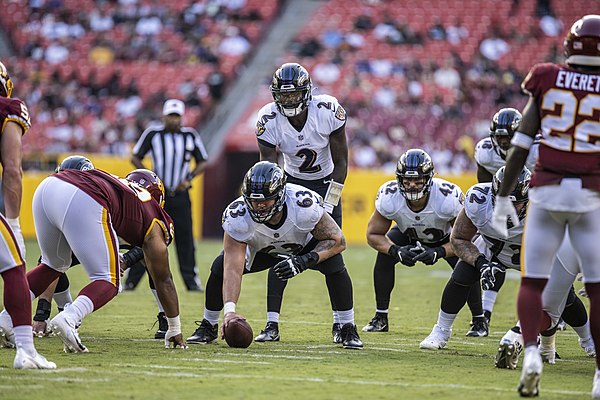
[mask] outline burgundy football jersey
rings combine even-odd
[[[0,97],[0,126],[4,127],[8,121],[14,121],[22,127],[22,134],[25,134],[31,126],[29,112],[25,104],[21,100],[14,98],[10,98]]]
[[[539,157],[530,186],[539,186],[557,184],[565,177],[581,177],[584,187],[600,191],[600,72],[590,72],[572,68],[566,65],[545,63],[535,65],[530,71],[522,85],[523,90],[536,99],[540,115],[542,138],[539,149]]]
[[[108,210],[112,224],[118,236],[133,246],[142,246],[145,237],[152,227],[154,223],[158,223],[164,233],[167,245],[173,240],[173,223],[171,218],[157,202],[153,199],[148,191],[134,183],[97,169],[85,171],[73,170],[63,170],[53,176],[72,184],[82,190]]]

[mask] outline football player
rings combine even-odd
[[[492,183],[483,183],[472,186],[467,192],[464,207],[460,212],[453,227],[450,238],[450,243],[455,253],[460,259],[456,265],[442,295],[441,306],[437,322],[429,336],[420,343],[420,348],[435,350],[445,348],[451,335],[453,322],[464,305],[472,285],[481,280],[483,290],[491,288],[495,282],[495,276],[500,270],[508,268],[519,269],[522,229],[521,225],[511,226],[507,238],[499,234],[489,222],[495,205],[495,197],[499,186],[503,179],[505,167],[501,167],[495,175]],[[519,177],[517,188],[511,193],[511,200],[519,211],[519,218],[524,218],[528,199],[528,192],[531,175],[528,169],[524,168]]]
[[[87,347],[81,343],[76,326],[87,315],[100,308],[113,298],[118,292],[120,274],[118,236],[132,245],[142,247],[148,270],[155,283],[159,298],[165,309],[169,327],[165,337],[165,346],[185,347],[181,333],[177,293],[170,272],[167,246],[171,243],[173,236],[172,221],[162,207],[164,203],[164,187],[157,175],[148,170],[133,170],[124,180],[97,169],[87,171],[65,170],[48,177],[36,188],[33,200],[34,223],[42,256],[41,264],[29,272],[27,277],[31,292],[37,297],[72,264],[71,254],[76,255],[92,282],[82,289],[70,306],[55,316],[49,323],[51,330],[63,341],[65,352],[88,352]],[[4,320],[2,314],[8,315],[4,309],[0,315],[0,323]]]
[[[5,211],[0,216],[0,274],[4,282],[3,304],[9,312],[0,319],[0,346],[17,348],[13,366],[17,369],[55,369],[57,364],[48,361],[36,351],[33,341],[29,295],[30,290],[26,276],[25,261],[25,244],[21,230],[19,220],[22,196],[22,137],[31,126],[29,113],[25,103],[18,99],[11,97],[13,85],[5,66],[0,61],[0,163],[2,167],[2,193]],[[14,339],[10,342],[4,339],[5,335],[9,335]]]
[[[241,196],[227,207],[223,214],[224,251],[214,260],[206,287],[204,319],[191,337],[187,339],[188,343],[210,343],[217,339],[217,325],[221,309],[224,310],[224,327],[231,319],[240,317],[235,311],[241,287],[242,274],[272,269],[278,278],[285,281],[308,269],[317,270],[325,275],[326,281],[341,279],[345,267],[338,256],[345,248],[345,240],[340,228],[328,213],[324,212],[321,196],[315,192],[299,185],[287,183],[283,170],[276,164],[263,161],[254,165],[246,174],[243,183]],[[354,323],[352,286],[347,290],[337,290],[330,293],[332,300],[338,307],[341,326],[341,342],[344,348],[360,350],[363,346]]]
[[[388,323],[388,312],[390,297],[395,281],[395,266],[398,263],[412,268],[419,261],[431,266],[444,257],[452,268],[458,260],[450,246],[449,239],[453,223],[463,206],[464,197],[460,188],[456,185],[439,178],[434,178],[435,170],[430,156],[422,149],[409,149],[398,159],[396,170],[396,179],[383,184],[379,189],[375,204],[375,209],[369,221],[367,229],[367,240],[370,246],[378,251],[373,273],[376,302],[376,315],[362,330],[366,332],[387,332],[389,328]],[[479,286],[477,282],[473,285],[470,305],[473,317],[474,324],[467,336],[487,336],[487,329],[483,315]],[[395,221],[395,226],[390,230],[391,223]]]
[[[525,347],[525,353],[518,392],[523,396],[536,396],[539,392],[538,386],[542,371],[542,359],[537,346],[537,334],[546,321],[542,311],[542,293],[551,273],[554,259],[567,229],[574,249],[581,262],[581,268],[590,302],[590,323],[594,342],[600,342],[600,254],[597,250],[597,239],[600,235],[600,143],[595,139],[599,134],[598,111],[600,107],[600,15],[587,15],[573,24],[564,41],[566,65],[547,63],[534,65],[521,86],[530,96],[523,112],[523,119],[512,140],[513,145],[507,157],[505,183],[500,189],[492,221],[500,232],[506,234],[508,222],[518,224],[514,208],[508,196],[512,190],[538,131],[542,134],[538,159],[531,184],[531,203],[529,207],[523,245],[524,267],[517,305]],[[600,355],[596,353],[597,367],[593,382],[592,397],[600,400]]]
[[[304,67],[296,63],[285,63],[278,68],[272,78],[270,88],[274,101],[264,106],[257,114],[256,132],[261,159],[277,163],[278,159],[277,148],[283,156],[283,166],[288,182],[306,187],[316,192],[324,198],[324,207],[340,227],[342,226],[342,207],[340,199],[347,173],[348,163],[348,149],[345,130],[346,122],[346,112],[335,97],[323,94],[313,95],[311,77]],[[260,341],[275,341],[279,339],[279,329],[278,325],[283,293],[287,282],[278,279],[271,269],[268,276],[267,307],[267,323],[265,328],[255,340]],[[352,282],[345,268],[340,268],[338,277],[326,281],[329,291],[333,314],[332,334],[335,342],[340,343],[341,320],[339,315],[340,307],[333,302],[331,293],[351,290]],[[342,255],[337,255],[338,262],[343,265]]]

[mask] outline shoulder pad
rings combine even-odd
[[[224,211],[222,217],[222,226],[225,232],[229,234],[234,239],[241,242],[247,241],[252,235],[254,231],[254,224],[247,210],[246,205],[241,196],[236,201],[232,202]]]
[[[255,132],[257,137],[260,137],[267,130],[267,126],[271,120],[273,120],[278,116],[278,111],[274,102],[271,102],[261,108],[257,113],[256,128]]]
[[[441,200],[438,212],[444,217],[455,218],[463,207],[464,201],[464,195],[461,189],[458,185],[440,178],[433,178],[434,186],[433,184],[432,191],[436,191],[440,194],[436,193],[437,197]]]
[[[291,184],[287,184],[286,189],[287,205],[295,211],[293,213],[288,209],[288,218],[294,213],[296,221],[294,221],[297,227],[303,230],[311,231],[321,218],[324,212],[322,197],[318,193],[299,185]]]
[[[391,217],[396,213],[400,204],[404,204],[404,199],[399,190],[397,180],[391,180],[381,185],[379,188],[375,202],[375,207],[382,216],[388,219],[392,219]]]

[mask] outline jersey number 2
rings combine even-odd
[[[303,173],[315,173],[321,171],[321,165],[314,165],[317,158],[317,154],[314,150],[303,148],[296,153],[296,156],[300,157],[304,159],[303,163],[299,166],[299,171]]]

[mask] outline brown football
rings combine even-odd
[[[251,327],[245,319],[241,318],[232,319],[224,329],[224,337],[226,342],[230,347],[239,348],[245,348],[249,347],[253,340],[254,335]]]

